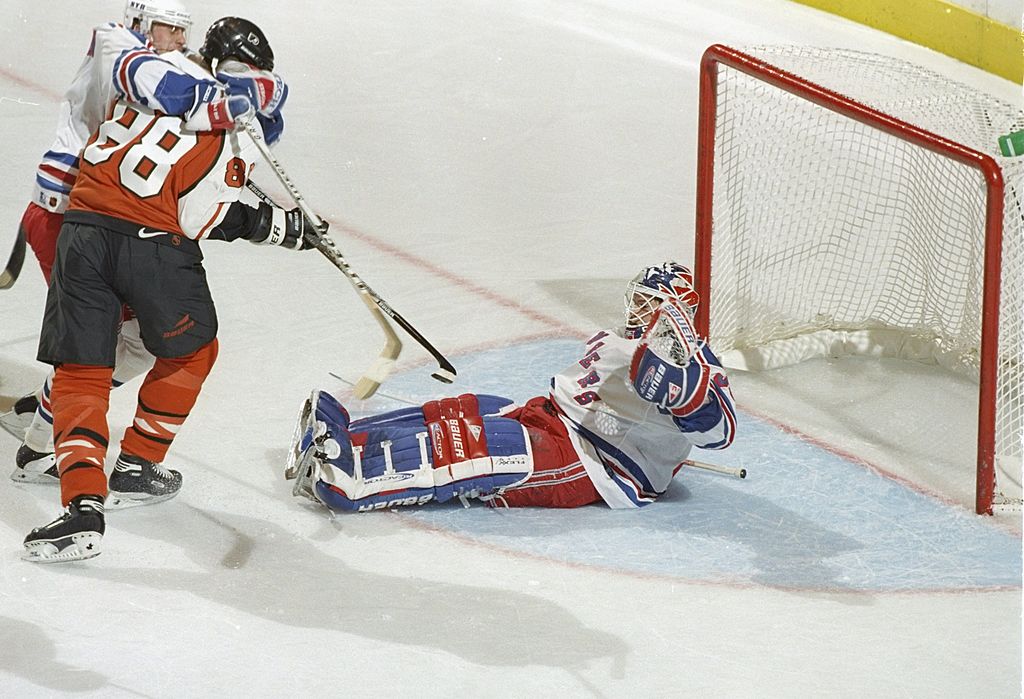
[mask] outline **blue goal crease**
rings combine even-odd
[[[877,592],[1018,589],[1022,578],[1021,539],[960,508],[935,499],[740,411],[736,442],[724,452],[707,452],[706,461],[720,459],[749,470],[745,481],[687,468],[680,471],[668,492],[647,508],[624,511],[595,506],[571,510],[501,510],[434,505],[404,511],[407,516],[505,550],[569,563],[703,582],[768,586],[789,589],[838,590]],[[584,343],[571,340],[542,340],[460,356],[458,393],[467,391],[505,395],[519,402],[547,393],[549,378],[577,359]],[[422,371],[408,371],[389,378],[387,393],[415,403],[437,398],[437,387]],[[398,408],[392,399],[376,398],[367,404],[368,413]],[[701,459],[705,452],[694,450],[692,457]]]

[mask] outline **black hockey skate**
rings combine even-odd
[[[10,475],[11,479],[17,482],[32,483],[44,483],[55,484],[59,483],[59,476],[54,453],[50,452],[38,452],[23,444],[19,449],[16,455],[16,468]]]
[[[32,562],[49,563],[82,560],[97,556],[101,551],[101,542],[105,529],[103,500],[100,496],[80,495],[72,500],[60,517],[45,526],[33,529],[24,540],[25,552],[22,557]]]
[[[0,414],[0,426],[20,440],[24,439],[25,434],[39,405],[39,401],[34,394],[30,394],[17,400],[9,412]]]
[[[174,497],[181,488],[182,478],[180,472],[166,468],[159,464],[122,452],[118,458],[109,479],[109,492],[106,505],[110,509],[122,509],[135,506],[157,503]]]

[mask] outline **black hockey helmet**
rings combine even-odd
[[[251,21],[236,17],[224,17],[214,22],[207,31],[203,45],[199,49],[200,55],[212,65],[229,57],[235,57],[262,70],[272,71],[274,66],[274,57],[273,52],[262,30]]]

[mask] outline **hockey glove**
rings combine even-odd
[[[242,95],[227,95],[210,83],[196,87],[196,100],[185,118],[185,124],[192,131],[209,131],[228,130],[247,123],[256,115],[256,111],[249,99]]]
[[[264,203],[260,203],[258,213],[252,232],[244,237],[255,244],[277,245],[291,249],[303,250],[310,249],[319,232],[310,220],[304,216],[299,208],[286,210]],[[326,224],[321,231],[326,230]]]
[[[284,119],[279,110],[275,116],[267,116],[257,113],[256,117],[263,130],[265,143],[269,146],[274,146],[281,138],[284,128]]]
[[[283,106],[288,94],[288,89],[282,78],[273,72],[257,70],[243,64],[229,62],[229,65],[222,66],[217,75],[217,80],[224,84],[226,93],[231,96],[244,96],[250,101],[257,112],[265,116],[274,116]]]
[[[629,380],[639,396],[677,417],[684,417],[696,411],[704,405],[707,399],[712,370],[711,366],[703,355],[703,344],[699,342],[689,316],[671,299],[661,305],[641,338],[633,355],[629,371]]]

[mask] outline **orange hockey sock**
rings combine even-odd
[[[121,442],[122,451],[158,463],[162,462],[176,434],[188,416],[197,399],[204,381],[211,371],[218,353],[218,343],[215,339],[192,354],[177,358],[157,358],[154,366],[147,375],[139,392],[137,410],[133,424],[127,429]]]
[[[109,433],[106,417],[113,368],[107,367],[65,364],[57,367],[52,384],[51,403],[54,426],[56,463],[59,471],[62,503],[66,506],[73,498],[83,494],[107,496],[107,480],[104,469]]]

